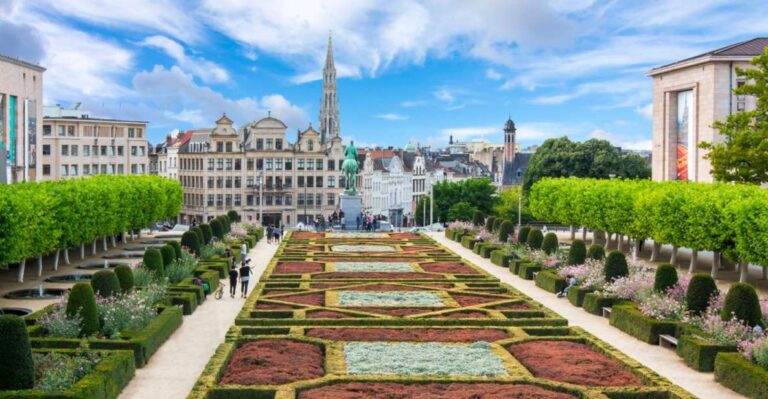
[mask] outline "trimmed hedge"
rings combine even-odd
[[[582,307],[587,294],[594,291],[591,289],[586,289],[576,286],[569,288],[567,298],[571,304],[578,307]]]
[[[542,250],[547,254],[553,254],[557,252],[559,245],[557,235],[553,232],[548,232],[544,237],[542,244]]]
[[[115,272],[111,270],[98,270],[92,277],[90,283],[95,293],[104,298],[113,296],[122,292],[122,288],[119,280]]]
[[[196,254],[198,253],[201,245],[199,238],[196,233],[191,231],[188,231],[182,234],[181,241],[181,245],[187,247],[191,252]]]
[[[181,307],[183,315],[189,315],[193,314],[199,304],[197,297],[195,292],[189,292],[183,288],[175,287],[169,287],[167,293],[166,297],[169,305]]]
[[[226,214],[230,221],[234,223],[235,222],[239,222],[240,220],[240,216],[237,211],[234,210],[234,209],[230,209]]]
[[[175,253],[175,259],[179,259],[182,257],[182,253],[181,244],[177,241],[173,240],[175,241],[169,241],[167,245],[171,245],[174,249]]]
[[[762,324],[763,317],[758,296],[754,288],[746,283],[736,283],[731,285],[727,294],[726,294],[721,314],[723,320],[729,320],[733,318],[744,321],[750,326],[754,326]]]
[[[94,292],[90,283],[76,283],[71,290],[66,307],[66,313],[71,316],[79,315],[82,319],[81,328],[81,334],[84,336],[89,336],[96,333],[99,329],[99,319],[96,305]]]
[[[695,314],[699,314],[706,311],[708,307],[711,298],[718,290],[716,283],[709,273],[696,273],[691,278],[686,294],[686,304],[689,311]]]
[[[668,264],[662,264],[657,267],[655,274],[654,286],[654,290],[661,292],[666,292],[670,288],[674,286],[678,281],[678,277],[677,270],[674,265]]]
[[[160,252],[163,260],[164,269],[171,265],[171,264],[176,258],[176,253],[174,247],[168,244],[166,244],[160,248]]]
[[[613,306],[610,321],[611,325],[632,336],[644,342],[654,345],[659,344],[659,335],[675,335],[678,323],[669,321],[662,321],[651,318],[644,315],[639,311],[637,304],[630,302]]]
[[[203,240],[204,244],[206,244],[210,243],[213,237],[212,229],[211,226],[206,223],[203,223],[198,226],[203,234]]]
[[[200,246],[205,245],[205,237],[200,227],[196,226],[191,228],[190,229],[189,231],[193,232],[197,237],[200,244]]]
[[[14,315],[1,315],[0,320],[0,363],[0,390],[23,389],[31,389],[34,384],[35,376],[34,367],[32,359],[28,333],[23,319]]]
[[[113,269],[119,281],[120,287],[122,292],[126,293],[130,291],[134,288],[134,276],[133,271],[130,266],[124,265],[119,265]]]
[[[462,237],[461,242],[462,246],[469,249],[473,249],[474,245],[475,245],[476,241],[473,237],[469,236],[466,236]]]
[[[607,282],[611,282],[621,277],[626,277],[629,273],[626,257],[621,251],[612,251],[608,256],[605,262],[604,271],[605,278]]]
[[[536,228],[530,230],[528,234],[526,242],[528,246],[532,249],[537,250],[541,248],[543,241],[543,234],[540,229]]]
[[[716,381],[725,386],[747,397],[755,399],[768,399],[768,371],[756,364],[744,358],[743,354],[737,353],[718,353],[715,360],[714,375]]]
[[[602,308],[607,307],[612,308],[614,305],[626,302],[627,301],[619,298],[611,297],[606,297],[599,294],[595,292],[588,292],[584,297],[582,304],[582,308],[586,311],[590,313],[595,315],[602,316]]]
[[[217,237],[219,239],[223,239],[224,235],[223,227],[221,221],[217,219],[215,219],[210,222],[210,226],[213,236]]]
[[[143,258],[143,264],[147,269],[151,270],[160,276],[165,276],[163,260],[161,252],[155,248],[148,248],[145,252]]]
[[[508,241],[509,237],[514,231],[514,226],[512,222],[508,220],[504,220],[501,225],[498,231],[498,238],[500,242],[505,243]]]
[[[505,267],[509,267],[510,262],[515,256],[508,254],[503,250],[493,250],[491,252],[490,259],[492,263],[498,266]]]
[[[484,258],[489,258],[491,257],[491,253],[499,249],[503,248],[501,245],[495,244],[486,243],[486,245],[483,245],[480,250],[480,255]]]
[[[559,276],[556,271],[550,269],[546,269],[539,272],[534,279],[537,286],[549,292],[556,293],[560,292],[567,286],[567,282],[564,278]]]
[[[520,270],[523,265],[531,263],[530,261],[522,259],[514,259],[510,261],[509,268],[512,273],[519,276]]]
[[[473,215],[473,223],[474,225],[479,227],[484,225],[484,217],[483,213],[479,210],[475,210],[474,214]]]
[[[522,226],[520,229],[518,237],[518,243],[521,244],[527,244],[527,242],[528,236],[531,230],[531,226]]]
[[[687,365],[695,370],[703,372],[712,372],[715,367],[715,359],[718,353],[725,352],[736,352],[738,347],[730,345],[722,345],[710,344],[705,340],[688,334],[684,334],[678,338],[678,345],[676,351],[679,356],[684,359]]]
[[[518,275],[522,278],[528,280],[533,280],[534,276],[533,275],[534,273],[539,272],[543,269],[542,265],[536,263],[532,263],[528,262],[530,263],[525,263],[520,266],[518,271]]]
[[[598,244],[592,244],[589,248],[587,252],[587,258],[593,259],[596,260],[601,260],[605,258],[605,251],[602,245]]]
[[[496,217],[494,216],[490,216],[486,219],[485,224],[485,229],[489,232],[495,231],[494,230],[494,224],[496,220]]]
[[[584,241],[580,239],[575,239],[571,244],[568,255],[567,262],[568,265],[579,265],[584,263],[586,259],[587,253],[586,247]]]

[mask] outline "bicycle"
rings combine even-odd
[[[225,287],[225,283],[220,283],[217,289],[214,294],[214,298],[218,300],[220,300],[223,296]]]

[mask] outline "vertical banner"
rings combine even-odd
[[[17,102],[15,96],[9,96],[9,109],[8,113],[9,117],[8,119],[9,130],[7,147],[8,161],[12,168],[16,166],[16,145],[17,123]]]
[[[37,109],[36,100],[26,100],[26,111],[27,145],[27,152],[28,160],[27,164],[29,168],[34,168],[36,165],[36,150],[37,142],[36,144],[37,124]]]
[[[677,132],[676,151],[677,155],[676,170],[676,176],[678,180],[689,180],[689,168],[692,163],[689,158],[691,141],[693,134],[692,108],[693,94],[693,90],[682,91],[677,93],[677,109],[676,124]]]

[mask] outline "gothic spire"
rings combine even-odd
[[[319,122],[321,138],[321,144],[325,144],[335,137],[339,136],[340,127],[336,77],[336,71],[333,56],[332,37],[329,31],[327,52],[325,65],[323,69],[323,81],[321,102],[320,109]]]
[[[325,69],[330,70],[335,70],[333,55],[332,38],[332,34],[330,30],[329,32],[326,58]]]

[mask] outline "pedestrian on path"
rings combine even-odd
[[[229,273],[230,289],[230,294],[231,298],[234,298],[236,293],[237,284],[238,276],[238,271],[236,267],[236,265],[233,260]]]
[[[270,224],[267,228],[266,235],[268,244],[272,242],[273,232],[273,226]]]
[[[247,261],[243,261],[241,269],[240,267],[239,273],[241,284],[241,293],[243,298],[246,298],[247,294],[249,279],[250,279],[251,269]]]
[[[241,248],[241,261],[245,261],[247,258],[247,253],[248,249],[246,244],[244,241],[241,245],[240,250]]]
[[[279,244],[281,236],[281,231],[280,227],[276,226],[274,230],[274,239],[276,244]]]

